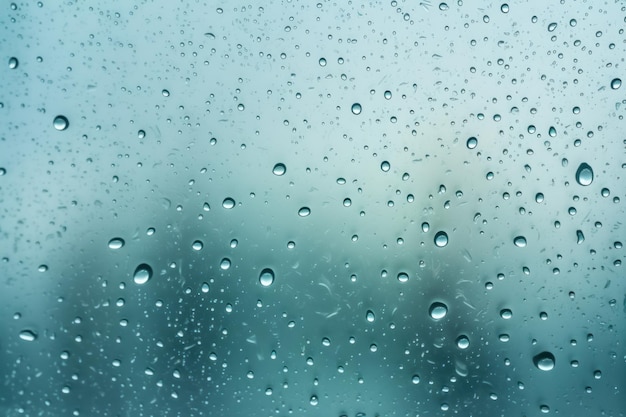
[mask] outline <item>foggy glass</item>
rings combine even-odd
[[[493,2],[451,1],[282,1],[266,2],[158,1],[126,2],[42,0],[1,3],[0,132],[0,413],[4,416],[538,416],[624,416],[626,408],[626,285],[624,271],[626,160],[624,74],[626,8],[622,2],[562,1]]]

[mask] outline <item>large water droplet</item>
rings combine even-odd
[[[69,123],[68,119],[64,116],[63,115],[59,115],[54,118],[53,123],[54,128],[59,131],[63,131],[67,129],[69,127]]]
[[[443,231],[438,231],[440,232],[437,232],[434,238],[434,242],[437,247],[445,247],[448,243],[448,237],[447,233]]]
[[[557,27],[557,23],[555,22],[553,22],[548,25],[548,30],[549,32],[553,32],[556,28]]]
[[[621,86],[622,82],[620,78],[616,78],[612,80],[610,86],[611,84],[611,88],[615,90],[619,89]]]
[[[507,320],[512,318],[512,311],[509,309],[503,309],[500,311],[500,315],[503,319],[507,319]]]
[[[228,197],[224,199],[222,205],[225,209],[232,209],[235,205],[235,200],[229,197]]]
[[[429,315],[435,320],[440,320],[446,316],[448,311],[447,305],[441,302],[433,302],[430,307],[429,310]]]
[[[133,274],[133,279],[136,284],[140,285],[144,284],[150,280],[153,274],[152,267],[147,264],[143,263],[138,265]]]
[[[576,231],[577,239],[577,244],[581,244],[584,242],[585,238],[584,234],[583,234],[582,230],[578,230]]]
[[[549,371],[553,369],[555,365],[555,359],[554,355],[550,352],[545,351],[538,354],[533,357],[533,362],[537,368],[543,371]]]
[[[22,330],[19,334],[20,339],[29,342],[35,341],[38,337],[36,333],[30,330]]]
[[[351,110],[353,114],[358,115],[361,113],[362,109],[361,105],[359,103],[355,103],[351,106]]]
[[[469,338],[465,335],[460,335],[456,340],[457,347],[460,349],[466,349],[469,347],[470,343]]]
[[[19,63],[18,59],[15,57],[11,57],[9,60],[9,69],[15,69],[18,67]]]
[[[390,169],[390,163],[387,161],[383,161],[380,167],[383,172],[388,172]]]
[[[373,311],[372,310],[368,310],[366,313],[366,320],[371,323],[375,321],[375,315]]]
[[[593,181],[594,176],[592,168],[586,163],[581,163],[576,172],[576,180],[580,185],[585,186],[590,185]]]
[[[476,137],[469,137],[471,138],[467,139],[466,145],[468,149],[473,149],[477,147],[478,141]]]
[[[309,216],[311,212],[310,208],[306,207],[303,207],[299,209],[298,214],[300,217],[304,217]]]
[[[267,287],[271,285],[274,281],[275,276],[273,270],[269,268],[264,268],[261,272],[259,276],[259,281],[262,286]]]
[[[514,241],[515,246],[520,247],[525,247],[527,244],[526,238],[523,236],[517,236],[516,238],[515,236],[513,243]]]
[[[400,272],[397,276],[398,281],[403,283],[408,281],[409,277],[409,275],[408,274],[404,272]]]
[[[231,263],[230,259],[226,258],[223,258],[220,263],[220,268],[223,270],[227,270],[230,268],[231,264]]]
[[[116,238],[112,238],[108,243],[108,247],[113,250],[116,250],[121,248],[125,245],[125,241],[121,238],[117,237]]]
[[[285,164],[281,163],[277,163],[273,168],[273,171],[272,171],[274,175],[281,176],[285,174],[286,172],[286,168]]]
[[[192,243],[192,249],[196,251],[200,251],[203,247],[203,242],[199,240],[197,240]]]

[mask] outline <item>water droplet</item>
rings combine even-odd
[[[353,114],[358,115],[361,113],[362,109],[361,105],[359,103],[355,103],[351,106],[351,110]]]
[[[170,92],[166,89],[163,89],[162,91],[162,95],[165,97],[169,97],[170,96]]]
[[[11,57],[9,60],[9,69],[15,69],[18,67],[19,63],[18,59],[15,57]]]
[[[23,341],[31,342],[36,340],[38,336],[36,333],[30,330],[22,330],[19,334],[20,339],[25,340]]]
[[[223,270],[227,270],[230,268],[231,264],[231,263],[230,259],[226,258],[223,258],[220,263],[220,268]]]
[[[549,32],[553,32],[556,28],[557,27],[557,23],[555,22],[553,22],[548,25],[548,30]]]
[[[469,347],[470,343],[469,338],[465,335],[460,335],[456,340],[457,347],[460,349],[466,349]]]
[[[208,293],[210,288],[208,283],[204,282],[203,282],[201,286],[201,289],[202,293]]]
[[[550,412],[550,408],[549,406],[544,404],[540,406],[540,411],[543,413],[548,413]]]
[[[419,374],[418,376],[417,374],[412,376],[411,381],[414,384],[419,384],[420,380]]]
[[[555,127],[551,126],[548,132],[550,137],[555,137],[557,136],[557,132]]]
[[[310,397],[310,404],[313,406],[317,406],[318,404],[318,400],[317,396],[314,395]]]
[[[203,247],[203,242],[199,240],[197,240],[192,243],[192,249],[196,251],[200,251]]]
[[[281,176],[285,174],[286,172],[286,168],[285,164],[281,163],[277,163],[273,168],[273,171],[272,169],[273,174],[277,176]]]
[[[306,207],[303,207],[299,209],[298,214],[300,217],[304,217],[309,216],[311,212],[310,208]]]
[[[273,270],[269,268],[264,268],[261,272],[259,276],[259,281],[262,286],[267,287],[271,285],[274,281],[275,276]]]
[[[150,280],[153,274],[153,269],[147,264],[143,263],[138,265],[135,270],[133,275],[133,279],[136,284],[140,285],[144,284]]]
[[[469,137],[471,138],[467,139],[466,146],[469,149],[473,149],[477,147],[478,142],[477,138],[473,137]]]
[[[434,238],[434,242],[437,247],[445,247],[448,243],[448,237],[447,233],[443,231],[438,231],[440,232],[437,232]]]
[[[400,272],[397,276],[398,281],[402,283],[407,282],[409,278],[409,276],[408,274],[404,272]]]
[[[448,311],[447,305],[441,302],[435,302],[433,303],[432,303],[429,309],[429,315],[435,320],[440,320],[446,316]]]
[[[69,127],[69,123],[68,119],[64,116],[63,115],[59,115],[54,118],[53,123],[54,128],[59,131],[63,131],[67,129]]]
[[[581,244],[584,242],[585,238],[585,237],[582,231],[581,230],[577,230],[576,232],[577,240],[577,244]]]
[[[430,227],[429,223],[425,222],[423,222],[421,226],[422,231],[424,232],[428,232],[430,228]]]
[[[535,197],[535,201],[538,203],[540,203],[544,201],[544,194],[542,193],[537,193]]]
[[[502,13],[508,13],[509,11],[509,5],[505,3],[501,5],[501,9],[500,7]]]
[[[507,319],[507,320],[512,318],[512,311],[509,309],[503,309],[500,311],[500,315],[503,319]]]
[[[523,236],[517,236],[516,238],[515,236],[513,243],[514,241],[515,246],[520,247],[525,247],[527,244],[526,238]]]
[[[387,161],[383,161],[380,166],[381,170],[384,172],[388,172],[390,169],[390,163]]]
[[[375,315],[373,311],[369,310],[366,313],[366,320],[371,323],[375,321]]]
[[[144,139],[146,134],[144,130],[139,130],[138,133],[138,138],[140,139]]]
[[[228,209],[232,209],[235,205],[235,200],[229,197],[228,197],[224,199],[222,203],[223,208]]]
[[[327,64],[327,60],[323,57],[319,59],[318,62],[321,67],[325,67]]]
[[[447,3],[443,2],[439,4],[439,10],[444,11],[448,10],[449,9],[449,5],[448,7]]]
[[[535,366],[539,369],[543,371],[549,371],[553,369],[555,365],[555,358],[553,354],[549,352],[545,351],[538,354],[533,357],[533,362]]]
[[[616,78],[612,80],[610,85],[612,89],[615,90],[619,89],[621,86],[622,82],[620,78]]]
[[[576,172],[576,180],[580,185],[584,186],[588,186],[593,182],[594,174],[592,168],[586,163],[581,163]]]
[[[120,249],[125,245],[125,243],[124,239],[117,237],[116,238],[112,238],[108,243],[108,247],[111,249],[115,250]]]
[[[392,94],[391,91],[387,90],[384,93],[384,98],[388,100],[392,98]]]

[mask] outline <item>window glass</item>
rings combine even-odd
[[[626,405],[626,283],[624,273],[626,162],[624,72],[626,7],[619,1],[432,2],[428,0],[219,2],[210,1],[41,1],[4,2],[0,7],[0,84],[0,327],[0,414],[8,416],[537,416],[624,416]]]

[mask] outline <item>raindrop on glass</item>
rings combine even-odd
[[[203,242],[199,240],[197,240],[192,243],[192,249],[196,251],[200,251],[203,247]]]
[[[553,369],[555,365],[555,358],[553,354],[549,352],[545,351],[538,354],[533,357],[533,362],[535,366],[539,369],[543,371],[549,371]]]
[[[68,119],[64,116],[63,115],[59,115],[54,118],[53,123],[54,128],[59,131],[63,131],[67,129],[69,127],[69,123]]]
[[[223,208],[228,209],[232,209],[235,205],[235,200],[229,197],[227,198],[225,198],[222,203]]]
[[[515,236],[513,243],[514,241],[515,246],[520,247],[525,247],[527,244],[526,238],[523,236],[517,236],[516,238]]]
[[[586,163],[581,163],[576,172],[576,180],[580,185],[584,186],[588,186],[593,182],[594,174],[592,168]]]
[[[285,174],[286,172],[286,168],[285,164],[281,163],[277,163],[273,168],[273,171],[272,169],[273,174],[277,176],[281,176]]]
[[[306,207],[303,207],[299,209],[298,214],[301,217],[305,217],[309,216],[311,212],[310,208]]]
[[[271,285],[274,281],[275,276],[273,270],[269,268],[264,268],[261,272],[259,276],[259,281],[262,286],[267,287]]]
[[[408,281],[409,277],[408,274],[404,272],[400,272],[397,276],[398,281],[403,283]]]
[[[147,264],[143,263],[138,265],[133,274],[133,279],[136,284],[140,285],[144,284],[150,280],[153,274],[153,269]]]
[[[35,341],[38,337],[36,333],[30,330],[22,330],[19,334],[20,339],[29,342]]]
[[[610,85],[613,90],[616,90],[620,88],[622,82],[620,78],[616,78],[612,80]]]
[[[502,309],[500,312],[500,316],[504,319],[509,320],[507,319],[511,319],[512,315],[512,311],[509,309]]]
[[[446,316],[448,311],[447,307],[444,303],[440,302],[435,302],[433,303],[432,303],[429,309],[429,315],[435,320],[440,320]]]
[[[361,113],[362,109],[361,105],[359,103],[355,103],[351,106],[351,110],[354,115],[358,115]]]
[[[390,169],[390,163],[387,161],[383,161],[380,167],[383,172],[388,172]]]
[[[366,313],[366,320],[371,323],[375,321],[375,315],[373,311],[369,310]]]
[[[437,247],[445,247],[448,243],[448,237],[447,233],[443,231],[438,231],[440,232],[437,232],[434,238],[434,242]]]
[[[18,67],[19,63],[18,59],[14,57],[11,57],[9,60],[9,69],[15,69]]]
[[[466,349],[469,347],[470,343],[469,339],[467,336],[463,335],[460,335],[456,340],[457,347],[460,349]]]
[[[125,241],[121,238],[117,237],[116,238],[112,238],[108,243],[108,247],[113,250],[116,250],[121,248],[125,245]]]
[[[231,263],[230,259],[226,258],[223,258],[220,263],[220,268],[223,270],[227,270],[230,268],[231,264]]]
[[[469,137],[471,138],[467,139],[466,145],[468,149],[473,149],[477,147],[478,142],[477,138],[473,137]]]

